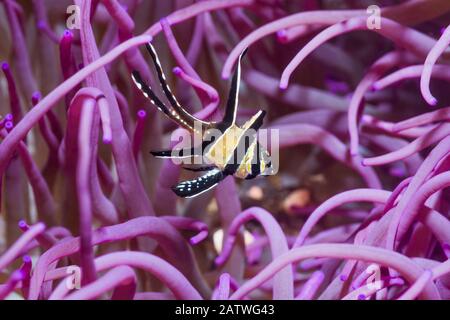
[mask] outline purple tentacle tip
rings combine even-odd
[[[105,137],[102,139],[103,143],[108,145],[112,143],[112,137]]]
[[[65,29],[63,33],[63,38],[68,39],[72,39],[73,37],[73,32],[71,30],[67,29]]]
[[[9,69],[9,64],[6,62],[2,62],[1,65],[2,70],[4,71],[8,71]]]
[[[37,104],[40,101],[41,97],[41,93],[37,91],[33,93],[31,98],[32,102],[33,105]]]
[[[223,265],[224,261],[224,257],[220,255],[218,256],[214,259],[214,265],[217,267],[221,267],[219,266]]]
[[[147,114],[146,111],[141,109],[141,111],[140,109],[137,113],[137,116],[140,118],[145,118]]]
[[[348,276],[343,274],[339,276],[339,279],[343,282],[347,281],[348,277]]]
[[[46,23],[43,21],[38,21],[37,24],[37,28],[40,30],[42,30],[46,27]]]
[[[20,220],[18,223],[18,227],[22,230],[26,230],[28,228],[28,224],[23,220]]]
[[[287,31],[284,29],[277,31],[276,36],[277,34],[277,39],[282,42],[285,42],[287,39]]]
[[[160,23],[162,24],[166,24],[170,25],[170,22],[168,18],[166,17],[164,17],[160,19]]]
[[[14,123],[11,121],[6,121],[4,126],[6,126],[4,127],[8,130],[10,130],[14,127]]]
[[[178,76],[182,73],[182,69],[178,66],[177,66],[172,69],[172,70],[174,74]]]

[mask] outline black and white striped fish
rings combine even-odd
[[[186,168],[185,169],[195,171],[208,171],[205,175],[193,180],[182,182],[172,188],[179,197],[188,198],[199,195],[213,188],[226,177],[230,175],[244,179],[252,179],[259,175],[269,175],[273,173],[271,159],[267,150],[258,143],[256,136],[257,130],[262,126],[265,111],[261,110],[257,113],[240,128],[236,123],[236,117],[238,102],[238,96],[241,74],[241,59],[245,55],[246,49],[241,54],[232,81],[224,116],[221,122],[209,122],[198,119],[185,110],[180,104],[172,93],[168,85],[157,54],[152,44],[148,43],[146,47],[154,63],[162,89],[169,102],[171,107],[166,106],[157,96],[150,87],[142,78],[137,70],[132,72],[132,78],[135,84],[152,103],[169,118],[185,129],[197,134],[200,127],[203,140],[202,146],[188,149],[151,152],[155,157],[170,158],[183,158],[197,156],[203,156],[210,165],[194,169]],[[219,132],[219,137],[212,134]]]

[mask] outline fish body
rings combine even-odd
[[[183,108],[172,93],[167,83],[158,57],[152,44],[148,43],[146,47],[153,60],[162,89],[170,103],[171,107],[165,105],[142,78],[137,70],[132,72],[132,78],[135,84],[152,103],[169,118],[194,134],[199,134],[198,123],[203,133],[201,146],[188,149],[170,150],[151,152],[155,157],[178,158],[183,158],[195,156],[202,156],[208,165],[196,169],[184,168],[193,171],[208,171],[204,175],[196,179],[182,182],[172,188],[178,196],[186,198],[197,196],[211,189],[226,177],[231,175],[243,179],[252,179],[259,175],[268,175],[273,173],[269,152],[257,141],[257,131],[261,126],[265,115],[265,111],[260,110],[241,127],[236,124],[236,117],[241,69],[241,59],[246,50],[240,55],[238,64],[233,77],[224,117],[221,122],[208,122],[194,117]]]
[[[213,142],[207,150],[205,150],[204,156],[207,161],[215,165],[220,169],[223,170],[229,161],[230,161],[234,151],[238,144],[242,134],[243,134],[244,130],[233,124],[225,130],[223,134],[216,139],[218,140]],[[203,139],[208,139],[206,132],[206,137]]]

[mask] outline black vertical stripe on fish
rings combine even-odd
[[[230,175],[234,174],[237,170],[242,162],[247,152],[248,148],[256,139],[256,131],[261,127],[263,123],[263,119],[265,115],[265,111],[261,110],[258,113],[256,118],[243,133],[236,146],[231,157],[223,170],[225,174]],[[241,149],[246,151],[242,154],[240,154]],[[251,132],[251,135],[248,135],[248,132]]]

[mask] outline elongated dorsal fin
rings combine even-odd
[[[246,54],[247,50],[246,48],[240,55],[238,61],[235,72],[234,72],[227,102],[224,117],[222,123],[229,125],[235,124],[236,120],[237,108],[238,105],[239,91],[241,76],[241,61],[243,57]]]

